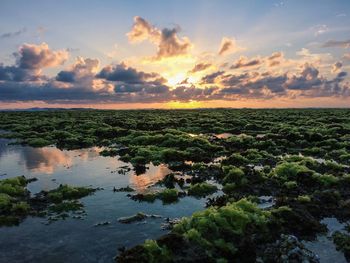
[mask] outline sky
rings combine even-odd
[[[0,109],[42,107],[89,107],[107,109],[168,108],[247,107],[251,108],[318,107],[350,107],[350,0],[327,0],[287,0],[283,1],[259,0],[234,1],[230,0],[123,0],[104,1],[0,0]]]

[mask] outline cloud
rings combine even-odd
[[[1,64],[0,65],[0,81],[14,81],[18,82],[25,81],[32,81],[37,80],[37,76],[31,74],[31,71],[17,67],[18,66],[5,66]]]
[[[222,37],[221,43],[218,52],[219,55],[225,55],[234,53],[245,50],[245,48],[238,46],[235,39],[233,38]]]
[[[273,54],[266,59],[271,60],[278,59],[283,57],[283,53],[281,52],[273,52],[275,53],[271,53]]]
[[[241,56],[230,68],[232,69],[236,69],[248,67],[251,67],[259,65],[263,63],[263,62],[264,61],[259,58],[257,58],[249,60],[245,57]]]
[[[189,73],[193,73],[191,74],[198,72],[203,71],[209,68],[210,66],[211,68],[211,64],[209,63],[198,63],[200,64],[196,64],[189,72]]]
[[[144,19],[138,16],[134,16],[134,23],[131,31],[127,33],[127,36],[130,42],[133,43],[140,42],[149,39],[154,43],[158,42],[160,34],[160,31]]]
[[[19,30],[14,32],[10,32],[4,33],[0,35],[0,39],[3,39],[15,37],[20,35],[26,32],[27,31],[26,28],[23,28]]]
[[[20,68],[25,69],[33,69],[31,70],[39,69],[61,65],[68,59],[69,53],[65,50],[52,51],[46,43],[43,43],[39,45],[31,44],[24,44],[20,46],[19,51],[14,53],[14,54],[17,59],[17,63]]]
[[[64,70],[59,72],[56,77],[57,82],[58,81],[71,83],[75,82],[80,81],[85,78],[94,78],[94,76],[97,72],[100,63],[98,59],[92,59],[88,58],[84,59],[83,57],[77,57],[75,64],[68,70]]]
[[[303,59],[299,62],[305,62],[317,64],[321,64],[321,62],[329,62],[333,61],[333,56],[329,53],[311,53],[309,49],[303,48],[295,53]],[[297,60],[296,61],[297,63]]]
[[[197,83],[190,81],[184,81],[176,87],[167,86],[168,81],[156,72],[146,72],[123,63],[106,65],[100,69],[100,63],[98,59],[77,57],[73,64],[60,71],[53,77],[42,75],[41,69],[55,65],[61,61],[58,51],[42,48],[42,45],[35,46],[35,53],[31,48],[23,48],[33,55],[29,56],[21,52],[23,45],[17,55],[16,63],[11,66],[0,64],[0,102],[27,101],[44,101],[50,103],[101,103],[105,102],[118,103],[150,103],[176,101],[184,102],[194,100],[198,101],[285,98],[314,97],[350,97],[350,90],[347,71],[341,71],[343,67],[342,63],[338,62],[333,65],[335,77],[329,77],[328,71],[323,77],[324,70],[330,70],[329,63],[324,64],[318,63],[315,57],[319,58],[323,54],[311,54],[309,50],[300,51],[301,58],[285,63],[282,52],[274,52],[270,56],[250,58],[241,57],[229,68],[225,67],[213,72],[210,62],[202,62],[195,65],[189,72],[208,71]],[[271,69],[271,63],[283,63],[276,71]],[[234,70],[238,68],[248,69],[243,71]],[[142,35],[136,34],[136,38]]]
[[[114,81],[112,84],[107,81],[100,84],[105,88],[96,89],[92,85],[88,87],[79,82],[74,82],[73,86],[62,87],[56,83],[60,82],[49,80],[46,82],[26,82],[0,81],[0,101],[27,101],[36,100],[45,101],[49,103],[63,103],[120,102],[127,103],[140,102],[144,103],[153,102],[166,102],[175,100],[184,102],[194,100],[202,101],[211,100],[268,99],[272,98],[321,97],[346,97],[350,96],[349,85],[343,82],[348,73],[344,72],[338,73],[336,77],[332,79],[327,79],[321,76],[317,68],[309,64],[305,64],[298,73],[292,74],[283,73],[279,74],[252,72],[236,75],[223,72],[216,72],[216,76],[213,86],[205,87],[199,87],[193,86],[187,87],[181,86],[171,89],[167,86],[161,83],[156,84],[151,81],[146,81],[142,83],[136,83],[127,79],[123,79],[127,82]]]
[[[288,89],[295,90],[306,90],[311,89],[318,86],[322,83],[322,79],[319,78],[319,73],[318,69],[313,66],[306,63],[307,64],[303,65],[302,70],[299,76],[294,75],[291,77],[286,81],[286,86]]]
[[[268,72],[251,71],[240,74],[233,74],[221,71],[210,74],[202,79],[202,84],[208,84],[220,87],[215,94],[215,98],[226,99],[240,99],[244,98],[265,99],[276,97],[315,97],[350,96],[348,84],[344,82],[347,72],[339,72],[336,77],[332,79],[328,79],[320,75],[319,69],[310,64],[306,63],[302,65],[299,71],[295,73],[281,72],[279,74]],[[281,57],[280,55],[274,54],[273,57]]]
[[[330,40],[326,42],[321,46],[324,47],[335,47],[346,48],[350,48],[350,40],[336,41],[338,40]]]
[[[96,76],[98,78],[104,79],[109,81],[113,81],[122,82],[130,84],[144,84],[149,82],[154,83],[163,83],[167,81],[157,73],[151,72],[153,73],[146,73],[141,71],[137,71],[136,68],[128,67],[122,63],[117,65],[109,65],[103,68]]]
[[[61,71],[57,74],[56,79],[57,81],[66,82],[72,83],[76,81],[75,74],[75,72],[73,71]]]
[[[130,42],[133,43],[141,42],[145,40],[149,40],[153,44],[157,45],[158,48],[156,56],[153,57],[153,59],[159,60],[163,58],[179,56],[188,54],[192,46],[190,40],[186,37],[179,38],[178,35],[180,28],[176,28],[168,29],[170,28],[165,28],[161,30],[154,26],[144,19],[138,16],[134,17],[134,23],[131,31],[127,35]]]
[[[218,71],[207,75],[203,77],[202,76],[201,83],[204,84],[211,84],[215,83],[215,81],[217,78],[225,73],[224,71]]]
[[[171,91],[170,96],[172,98],[175,100],[183,101],[198,100],[209,100],[214,99],[215,95],[215,94],[218,90],[218,88],[216,87],[212,87],[198,88],[194,86],[188,87],[181,86]]]
[[[5,66],[2,64],[0,64],[0,81],[12,81],[16,82],[45,80],[47,78],[41,75],[41,68],[49,67],[61,64],[68,58],[68,51],[51,51],[46,43],[42,43],[41,45],[23,44],[25,45],[20,46],[19,51],[14,53],[15,58],[16,56],[16,61],[15,65],[9,66]]]
[[[140,92],[151,94],[156,94],[165,93],[169,91],[169,87],[168,87],[165,85],[126,85],[122,84],[124,85],[116,85],[114,91],[117,93],[142,93]]]
[[[342,67],[343,66],[342,62],[338,61],[339,62],[334,63],[332,67],[332,72],[334,73],[339,71]]]
[[[281,64],[281,62],[276,60],[272,60],[274,61],[269,61],[269,67],[273,67]]]

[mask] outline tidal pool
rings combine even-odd
[[[148,191],[150,186],[172,171],[164,165],[157,166],[150,164],[145,174],[137,176],[131,168],[130,172],[124,168],[132,166],[121,161],[116,157],[103,157],[99,155],[101,148],[93,148],[69,151],[58,149],[54,147],[35,148],[17,145],[8,145],[9,140],[0,139],[0,179],[24,175],[28,178],[35,177],[39,180],[29,184],[28,188],[33,194],[45,190],[56,188],[60,184],[68,184],[76,186],[85,186],[100,187],[104,189],[82,199],[87,215],[83,220],[69,218],[46,225],[46,218],[29,217],[17,227],[0,227],[0,262],[113,262],[113,258],[117,253],[117,249],[124,246],[129,247],[141,243],[146,239],[156,238],[167,232],[160,228],[166,217],[173,218],[191,215],[195,211],[203,209],[205,205],[205,198],[199,199],[188,197],[182,198],[176,204],[163,205],[160,200],[150,203],[133,201],[123,192],[113,192],[113,187],[124,187],[128,185],[138,192]],[[149,218],[142,222],[130,224],[124,224],[117,222],[118,217],[130,216],[138,212],[160,215],[164,218]],[[97,223],[110,220],[111,224],[104,226],[93,226]],[[122,166],[125,173],[117,173]]]

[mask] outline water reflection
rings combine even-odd
[[[62,166],[69,167],[73,164],[72,160],[72,156],[66,151],[62,151],[56,148],[51,147],[37,148],[27,147],[23,147],[20,153],[21,156],[20,163],[25,165],[26,169],[30,170],[30,171],[39,173],[52,174],[58,167]]]
[[[94,147],[89,149],[73,150],[74,151],[61,150],[54,147],[44,147],[40,148],[26,147],[22,147],[18,146],[13,149],[12,152],[16,153],[20,156],[18,162],[20,165],[24,165],[25,169],[35,173],[53,174],[58,168],[63,167],[69,169],[74,163],[74,158],[78,157],[82,161],[89,161],[93,160],[99,156],[100,148]],[[8,154],[7,146],[4,142],[0,146],[0,160]]]
[[[148,168],[144,174],[138,175],[134,174],[130,176],[130,183],[131,187],[135,189],[138,192],[143,192],[148,189],[147,188],[160,180],[161,180],[168,174],[172,172],[166,165],[162,164],[158,166],[156,166],[152,164],[151,163],[148,167]]]
[[[81,159],[85,161],[89,161],[93,160],[101,155],[98,154],[103,150],[103,148],[97,147],[93,147],[88,149],[82,150],[74,150],[73,152],[77,153],[77,156],[81,158]]]
[[[164,165],[155,166],[151,164],[144,174],[136,176],[134,171],[128,169],[130,165],[121,161],[116,157],[104,157],[99,155],[100,148],[93,148],[70,151],[60,150],[53,147],[35,148],[7,144],[8,140],[4,143],[0,140],[0,179],[13,177],[23,174],[27,177],[37,177],[37,181],[29,184],[28,188],[33,194],[44,190],[54,189],[60,184],[67,184],[77,186],[90,186],[102,188],[94,194],[82,199],[87,215],[82,221],[72,218],[56,222],[48,226],[43,224],[44,219],[38,217],[28,218],[17,227],[0,227],[0,262],[34,262],[38,263],[51,262],[65,262],[69,263],[82,262],[93,263],[91,262],[112,263],[118,247],[130,247],[143,242],[146,239],[154,239],[165,233],[160,226],[163,221],[161,219],[148,221],[143,224],[126,225],[116,222],[116,218],[130,215],[140,211],[149,214],[158,214],[164,217],[174,218],[187,216],[203,208],[206,200],[191,198],[182,198],[181,202],[165,206],[161,201],[152,203],[141,203],[130,200],[126,193],[120,192],[113,192],[113,187],[119,188],[129,185],[139,191],[145,191],[147,187],[160,180],[171,171]],[[97,222],[112,221],[108,227],[93,227]],[[126,173],[119,173],[123,168]]]
[[[24,172],[31,172],[33,176],[44,175],[55,175],[60,174],[66,171],[78,180],[84,179],[81,175],[82,171],[79,167],[84,163],[90,165],[94,163],[93,167],[90,168],[89,172],[101,173],[101,169],[109,171],[113,174],[122,167],[129,164],[122,162],[116,157],[103,157],[98,154],[104,149],[97,147],[69,151],[60,149],[53,147],[49,147],[35,148],[27,146],[12,146],[8,145],[9,140],[0,140],[0,166],[3,166],[4,171],[10,169],[10,163],[19,165],[24,168]],[[162,164],[157,166],[151,163],[144,172],[138,175],[132,170],[126,172],[124,178],[137,192],[144,192],[150,186],[163,179],[168,174],[172,172],[166,165]],[[43,185],[45,189],[48,185]]]
[[[2,156],[6,154],[8,151],[8,147],[7,147],[9,140],[1,139],[0,137],[0,161],[2,157]]]

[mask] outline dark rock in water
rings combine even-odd
[[[263,256],[263,262],[286,263],[297,263],[301,262],[306,263],[316,263],[320,262],[319,257],[309,250],[305,248],[305,247],[298,239],[298,238],[292,235],[286,235],[282,234],[280,239],[278,240],[271,246],[266,249]]]
[[[129,196],[132,200],[142,202],[140,201],[153,202],[155,201],[157,197],[157,193],[149,193],[143,194],[139,193],[137,194],[132,195],[128,194],[127,196]]]
[[[161,224],[161,229],[165,230],[169,230],[173,229],[174,225],[178,224],[181,220],[180,218],[176,218],[170,219],[171,218],[166,218],[164,223]]]
[[[27,183],[29,183],[34,182],[38,180],[37,178],[33,177],[34,178],[29,178],[27,179]]]
[[[137,214],[127,217],[122,217],[118,219],[118,222],[122,223],[127,224],[139,221],[141,221],[147,218],[161,218],[161,216],[157,215],[148,215],[144,213],[140,212],[137,213]]]
[[[131,192],[135,191],[134,189],[129,186],[125,187],[117,188],[113,187],[113,192]]]
[[[124,217],[118,218],[118,222],[127,224],[130,223],[138,221],[141,221],[147,218],[147,215],[141,212],[140,212],[136,214],[128,217]]]
[[[94,227],[101,226],[105,226],[111,224],[111,222],[109,221],[103,221],[105,222],[101,222],[94,224]]]

